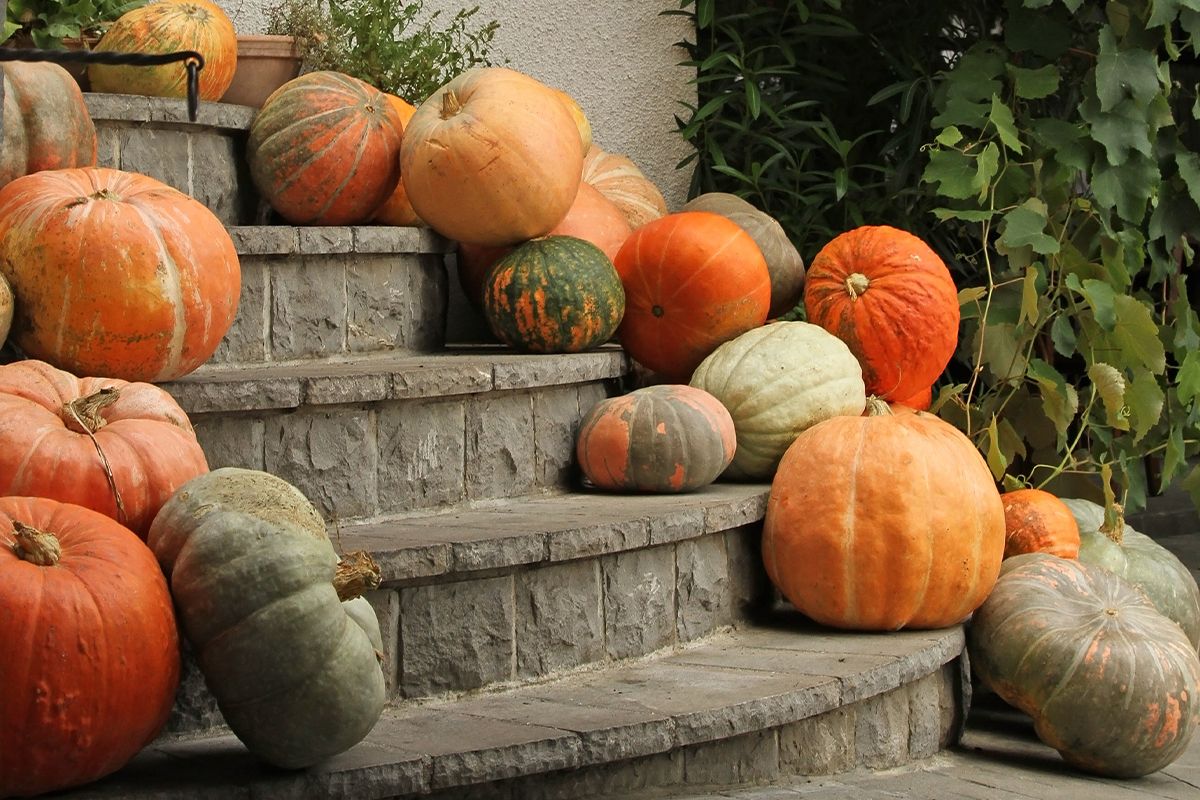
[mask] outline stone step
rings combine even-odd
[[[81,800],[159,800],[311,798],[452,798],[541,799],[613,796],[658,787],[732,786],[776,781],[788,775],[834,773],[859,767],[886,768],[929,756],[956,741],[970,700],[962,629],[862,635],[819,628],[791,610],[778,610],[760,626],[745,628],[663,656],[507,691],[390,707],[363,743],[310,769],[288,772],[262,765],[231,735],[153,744],[114,776],[58,796]]]

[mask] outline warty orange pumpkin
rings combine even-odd
[[[1028,488],[1007,492],[1001,495],[1005,513],[1006,533],[1005,558],[1026,553],[1042,552],[1068,559],[1077,558],[1080,550],[1080,530],[1070,508],[1056,496],[1043,490]]]

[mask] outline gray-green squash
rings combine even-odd
[[[254,755],[285,769],[309,766],[352,747],[370,733],[385,703],[384,677],[376,654],[379,626],[368,603],[347,609],[333,584],[338,559],[318,513],[299,490],[279,478],[263,472],[224,467],[186,482],[161,509],[146,539],[166,574],[184,631],[197,654],[198,663],[228,725]],[[367,632],[373,625],[376,642]]]

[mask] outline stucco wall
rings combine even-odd
[[[571,94],[588,114],[596,143],[607,150],[629,156],[659,187],[673,212],[685,202],[691,167],[676,171],[675,165],[691,151],[675,131],[674,115],[685,111],[678,101],[695,102],[695,87],[687,83],[695,71],[677,66],[687,55],[673,43],[695,35],[684,18],[659,16],[659,11],[678,7],[678,0],[567,0],[553,4],[540,0],[477,0],[469,3],[453,0],[426,0],[426,7],[451,14],[464,5],[481,5],[477,19],[500,21],[493,48],[494,59]],[[239,33],[263,33],[265,26],[265,10],[272,0],[216,0],[231,16]]]

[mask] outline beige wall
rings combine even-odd
[[[695,87],[687,83],[695,72],[677,65],[687,54],[673,43],[695,35],[685,18],[658,16],[660,10],[679,7],[677,0],[569,0],[553,3],[537,0],[426,0],[427,9],[441,8],[446,16],[464,5],[480,4],[481,10],[476,19],[500,21],[494,44],[493,58],[571,94],[588,114],[596,143],[607,150],[628,155],[662,191],[672,212],[685,202],[691,167],[676,171],[675,165],[691,151],[675,131],[674,114],[687,115],[679,101],[695,102]],[[231,16],[239,33],[262,33],[265,25],[263,9],[270,6],[271,0],[216,0]]]

